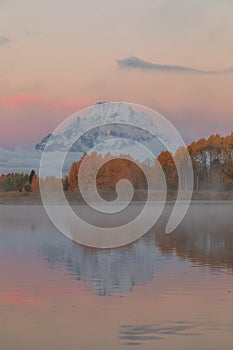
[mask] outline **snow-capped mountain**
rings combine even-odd
[[[129,104],[121,103],[100,102],[90,108],[84,117],[77,115],[72,121],[62,132],[47,135],[40,143],[36,145],[36,150],[44,151],[46,145],[46,151],[56,151],[87,152],[97,146],[96,150],[100,152],[104,150],[100,148],[102,142],[116,138],[123,139],[112,143],[112,149],[111,146],[111,140],[109,143],[109,149],[106,151],[120,151],[133,146],[132,140],[145,145],[154,151],[158,148],[158,140],[144,129],[149,129],[152,133],[157,134],[157,131],[150,116],[144,113],[134,111]]]
[[[49,138],[53,135],[51,133],[49,134],[42,139],[40,143],[35,146],[36,150],[44,150],[47,142],[48,142]]]

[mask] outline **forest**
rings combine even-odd
[[[225,137],[218,135],[212,135],[207,139],[203,138],[190,144],[187,148],[192,162],[194,175],[194,191],[229,191],[233,189],[233,133]],[[114,189],[117,182],[123,177],[129,179],[133,184],[135,189],[141,188],[145,188],[147,184],[143,170],[147,169],[147,173],[151,174],[151,176],[156,176],[157,170],[157,162],[146,161],[141,164],[141,169],[133,163],[133,158],[112,160],[109,154],[104,157],[110,162],[101,168],[97,175],[96,181],[98,189]],[[158,156],[157,160],[162,167],[166,178],[167,186],[168,190],[172,191],[176,191],[178,186],[178,178],[174,158],[182,169],[182,162],[185,162],[183,149],[181,147],[173,156],[169,151],[164,151]],[[69,191],[77,191],[79,187],[78,180],[78,174],[82,159],[72,164],[68,177]],[[93,173],[92,169],[86,169],[86,177],[84,173],[82,181],[86,181],[86,186],[88,189],[88,184],[94,181],[90,178]],[[94,169],[97,162],[97,158],[102,156],[95,153],[86,156],[92,158],[88,164],[92,164]]]
[[[123,178],[127,178],[133,185],[135,189],[143,189],[147,188],[147,180],[145,176],[145,170],[150,177],[155,177],[158,172],[158,161],[160,164],[166,177],[167,187],[169,191],[176,191],[178,186],[178,178],[174,158],[181,166],[184,161],[184,153],[181,147],[174,155],[165,150],[154,161],[148,160],[142,163],[138,166],[130,156],[121,156],[123,158],[113,159],[109,153],[103,157],[95,152],[90,154],[84,154],[80,160],[72,164],[69,173],[62,178],[64,191],[68,191],[73,192],[78,191],[82,181],[82,188],[87,189],[92,189],[95,182],[95,175],[94,170],[97,164],[104,161],[108,162],[100,168],[96,178],[96,185],[99,190],[114,190],[117,182]],[[233,190],[233,133],[225,137],[218,135],[212,135],[207,139],[203,138],[197,141],[193,142],[187,147],[191,158],[194,174],[194,191],[223,191],[228,192]],[[39,192],[39,179],[33,169],[30,174],[14,173],[0,175],[0,192],[6,192],[16,191],[23,192]],[[88,159],[87,166],[83,168],[82,177],[78,179],[79,170],[84,158]],[[53,177],[46,179],[48,186],[52,186],[58,181]]]

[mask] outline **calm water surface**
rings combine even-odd
[[[140,240],[129,246],[112,250],[99,250],[87,248],[72,242],[60,234],[49,221],[42,207],[0,206],[0,349],[9,350],[37,350],[41,349],[58,350],[139,349],[148,350],[152,349],[229,350],[233,349],[233,204],[207,204],[192,204],[189,213],[179,228],[172,235],[164,235],[163,230],[163,220],[150,232]]]

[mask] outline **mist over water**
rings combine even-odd
[[[190,207],[189,211],[181,225],[170,235],[165,234],[164,229],[173,205],[167,204],[162,217],[154,228],[138,241],[120,248],[104,250],[85,247],[71,241],[59,233],[52,224],[41,206],[0,206],[0,323],[5,325],[0,332],[0,340],[5,349],[24,349],[24,345],[37,350],[42,348],[57,349],[65,348],[65,338],[71,349],[83,348],[90,349],[126,349],[130,347],[149,349],[167,349],[172,345],[174,349],[201,349],[205,348],[218,349],[231,349],[233,344],[233,323],[231,314],[233,302],[233,231],[232,202],[194,202]],[[138,210],[136,203],[130,210]]]

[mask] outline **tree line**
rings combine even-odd
[[[93,189],[95,182],[98,189],[103,190],[114,190],[117,182],[123,178],[127,178],[133,185],[135,189],[142,189],[147,188],[147,181],[145,173],[154,179],[159,175],[159,170],[158,163],[160,164],[165,174],[168,190],[172,191],[176,191],[178,187],[178,179],[177,172],[174,159],[178,163],[181,169],[185,161],[185,155],[184,148],[180,148],[174,155],[167,151],[163,151],[154,161],[148,160],[137,165],[133,159],[129,156],[124,156],[114,159],[109,153],[103,156],[94,152],[90,154],[84,154],[82,158],[72,164],[69,173],[62,179],[64,191],[79,191],[80,185],[85,189]],[[194,190],[199,191],[228,191],[233,190],[233,133],[225,137],[218,135],[212,135],[207,139],[203,138],[190,144],[187,148],[192,162],[194,174]],[[12,173],[5,175],[0,175],[0,191],[39,192],[39,178],[33,169],[30,174],[16,173]],[[58,179],[54,177],[49,177],[44,180],[47,186],[56,188]],[[79,177],[79,170],[84,158],[86,163],[82,170],[82,177]],[[103,164],[96,175],[94,170],[99,164]],[[179,181],[185,181],[181,173],[181,178]]]
[[[34,170],[33,170],[29,173],[31,174],[17,173],[9,173],[5,175],[0,175],[0,190],[6,192],[34,192],[37,190],[37,186],[39,189],[39,179],[36,174]]]
[[[218,135],[220,134],[212,135],[207,139],[203,138],[190,144],[187,148],[192,162],[194,177],[194,191],[228,191],[233,190],[233,132],[231,134],[225,137]],[[135,189],[145,188],[147,184],[144,173],[145,169],[149,175],[154,177],[159,176],[158,161],[161,166],[165,175],[168,190],[172,191],[176,191],[178,187],[178,177],[175,160],[182,170],[186,160],[184,148],[179,148],[175,154],[172,154],[168,151],[162,151],[155,161],[146,161],[140,164],[141,169],[134,164],[134,160],[128,156],[128,159],[112,159],[109,153],[104,158],[108,163],[101,168],[97,175],[96,180],[97,188],[106,190],[115,188],[116,183],[122,178],[127,178],[133,184]],[[68,177],[66,181],[70,191],[77,191],[79,188],[79,181],[83,181],[82,187],[87,188],[90,183],[93,184],[94,169],[99,160],[102,156],[94,152],[90,155],[83,155],[91,159],[87,163],[89,167],[84,168],[84,174],[82,179],[78,179],[79,171],[83,158],[72,164]],[[181,178],[180,180],[185,189],[185,181],[184,174],[181,170]]]

